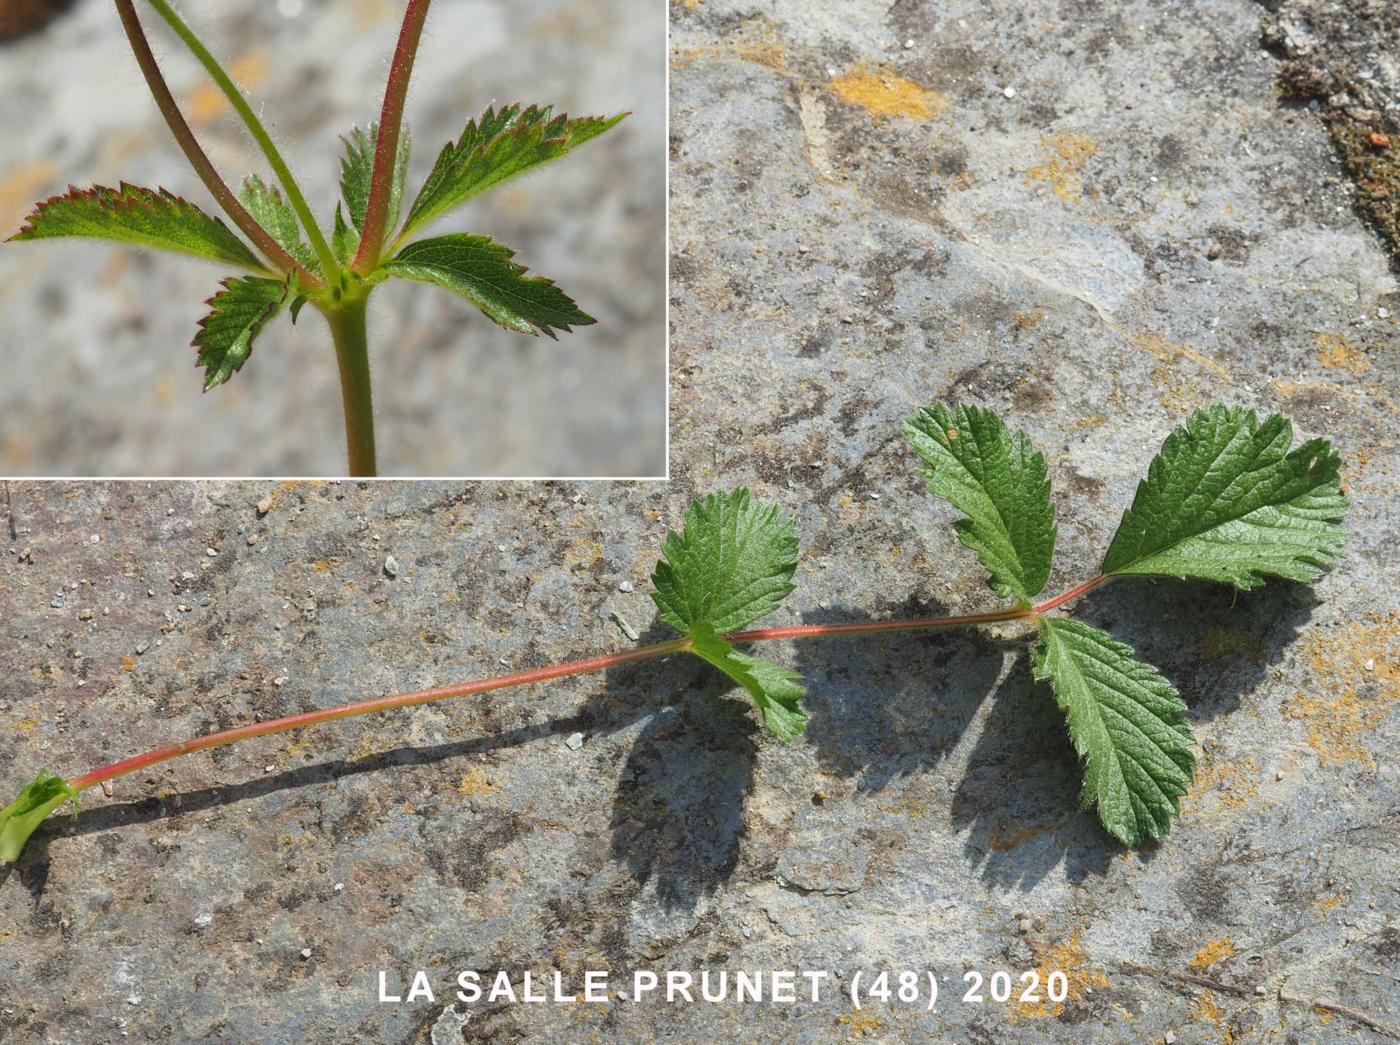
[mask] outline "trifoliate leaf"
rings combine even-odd
[[[553,115],[551,107],[509,105],[497,111],[489,107],[479,119],[468,123],[459,140],[444,147],[409,213],[404,230],[405,235],[478,194],[520,174],[540,166],[609,130],[626,116],[570,118],[566,115]]]
[[[1325,439],[1310,440],[1290,452],[1293,436],[1290,422],[1276,413],[1259,424],[1253,411],[1218,404],[1197,412],[1167,438],[1125,515],[1105,557],[1103,568],[1107,574],[1149,574],[1223,581],[1244,590],[1256,587],[1269,575],[1309,582],[1337,561],[1346,535],[1339,524],[1348,506],[1339,484],[1339,458]]]
[[[761,712],[765,725],[782,743],[789,743],[802,733],[806,726],[807,716],[799,703],[805,692],[799,674],[775,664],[738,651],[717,635],[714,628],[707,622],[701,621],[690,630],[694,642],[691,651],[723,672],[749,692]]]
[[[267,270],[253,252],[219,218],[208,215],[187,201],[162,189],[154,190],[123,183],[115,189],[98,185],[85,191],[70,187],[69,193],[40,203],[23,228],[11,239],[20,241],[62,237],[84,237],[105,239],[221,261],[258,271]]]
[[[454,234],[411,243],[381,267],[387,274],[434,284],[465,297],[496,323],[508,329],[534,335],[542,333],[554,339],[556,330],[570,331],[572,326],[596,323],[547,278],[524,275],[529,270],[510,260],[515,252],[483,236]]]
[[[799,550],[795,527],[776,507],[753,501],[747,488],[727,493],[716,493],[692,505],[685,515],[682,532],[669,532],[661,547],[664,558],[654,569],[652,597],[659,607],[661,619],[680,632],[693,634],[698,624],[707,623],[720,635],[734,631],[776,609],[791,591]]]
[[[206,391],[224,382],[245,363],[251,352],[253,340],[265,325],[280,310],[288,295],[287,285],[280,281],[256,277],[225,279],[221,291],[208,301],[213,310],[199,322],[199,329],[192,343],[198,349],[197,364],[206,368],[204,387]]]
[[[1058,704],[1066,712],[1071,740],[1085,765],[1081,799],[1085,808],[1097,803],[1100,819],[1111,834],[1131,847],[1164,836],[1192,780],[1194,763],[1192,731],[1186,719],[1186,708],[1173,686],[1152,667],[1136,659],[1133,650],[1098,629],[1071,619],[1041,617],[1040,638],[1033,657],[1034,677],[1050,681]]]
[[[948,500],[968,517],[953,524],[961,541],[974,551],[990,574],[989,585],[1002,597],[1013,597],[1026,606],[1046,586],[1052,563],[1057,529],[1044,456],[1034,451],[1027,437],[1021,432],[1010,433],[996,413],[972,406],[960,406],[953,413],[941,404],[922,411],[904,424],[904,435],[929,467],[923,473],[931,492]]]
[[[76,805],[78,793],[63,779],[46,769],[40,771],[34,780],[24,787],[15,800],[0,810],[0,862],[15,862],[27,840],[49,814],[71,798]]]
[[[356,127],[347,138],[343,138],[346,152],[341,164],[341,191],[348,209],[350,222],[357,233],[362,231],[370,193],[377,141],[378,123],[371,123],[367,131]],[[410,158],[411,146],[408,127],[401,127],[385,223],[385,230],[391,237],[397,223],[402,201],[405,177]]]
[[[267,186],[257,175],[246,177],[240,189],[239,200],[250,214],[290,256],[310,272],[321,273],[321,265],[316,253],[303,242],[300,222],[295,211],[276,187]]]

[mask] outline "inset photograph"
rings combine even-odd
[[[378,476],[663,478],[666,474],[666,12],[660,0],[483,2],[417,3],[236,0],[218,5],[50,0],[19,5],[0,18],[0,136],[0,345],[8,376],[0,395],[0,474],[20,476]]]

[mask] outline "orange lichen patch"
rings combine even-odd
[[[1354,373],[1361,373],[1370,369],[1370,363],[1362,351],[1344,333],[1318,334],[1315,339],[1319,349],[1319,360],[1324,367],[1343,368]]]
[[[344,559],[332,557],[311,562],[311,566],[314,571],[323,573],[330,572],[344,563]]]
[[[1320,898],[1315,902],[1315,906],[1319,913],[1326,914],[1340,905],[1343,901],[1343,896],[1340,894],[1331,894]]]
[[[1074,420],[1071,424],[1071,431],[1076,433],[1081,431],[1099,428],[1106,424],[1109,421],[1107,415],[1101,414],[1095,414]]]
[[[1222,365],[1205,355],[1192,349],[1188,346],[1170,341],[1159,333],[1149,330],[1145,330],[1128,338],[1134,346],[1148,352],[1164,363],[1171,364],[1182,359],[1186,359],[1228,381],[1232,380],[1230,372]]]
[[[454,789],[463,795],[472,796],[498,793],[500,788],[491,782],[488,777],[480,767],[473,767],[466,772],[462,774]]]
[[[997,852],[1007,852],[1052,828],[1045,825],[1035,825],[1020,827],[1013,823],[993,831],[990,842],[990,848]]]
[[[1197,766],[1193,783],[1187,795],[1181,800],[1182,813],[1192,812],[1207,799],[1214,801],[1221,810],[1237,810],[1245,807],[1258,795],[1260,775],[1259,765],[1252,759],[1248,757],[1233,761],[1208,760]]]
[[[1210,940],[1188,961],[1188,965],[1196,968],[1207,969],[1221,961],[1233,957],[1238,953],[1229,935]]]
[[[598,542],[584,537],[579,537],[572,541],[565,550],[563,557],[565,565],[571,568],[585,568],[590,566],[602,557],[602,548]]]
[[[1043,310],[1036,310],[1029,312],[1018,312],[1013,314],[1013,320],[1020,328],[1028,330],[1037,325],[1044,320],[1045,314]]]
[[[1213,993],[1209,990],[1204,990],[1191,1006],[1189,1013],[1191,1020],[1206,1021],[1216,1026],[1221,1026],[1225,1018],[1225,1011],[1216,1003]]]
[[[837,1023],[845,1026],[848,1032],[847,1040],[858,1040],[867,1036],[874,1036],[886,1026],[872,1008],[867,1008],[843,1013],[837,1016]]]
[[[1317,753],[1320,764],[1333,765],[1355,762],[1369,769],[1377,768],[1375,756],[1364,740],[1374,732],[1400,697],[1400,614],[1392,610],[1387,614],[1374,613],[1323,635],[1311,634],[1305,651],[1318,692],[1298,693],[1283,709],[1284,718],[1305,724],[1307,744]]]
[[[201,83],[189,97],[186,105],[190,121],[196,125],[208,123],[229,109],[229,104],[217,87],[211,83]],[[246,90],[256,89],[265,79],[268,67],[267,56],[260,52],[251,52],[234,58],[229,67],[229,73],[236,83]]]
[[[119,671],[123,673],[129,673],[134,672],[137,665],[136,658],[128,655],[123,657],[120,664]]]
[[[1231,656],[1239,656],[1255,664],[1263,663],[1265,656],[1265,650],[1262,641],[1254,634],[1233,629],[1223,628],[1216,628],[1209,631],[1202,642],[1202,655],[1209,660],[1219,660]]]
[[[1047,150],[1047,160],[1026,170],[1026,184],[1032,186],[1038,183],[1048,184],[1054,193],[1066,202],[1079,202],[1082,198],[1083,188],[1081,174],[1082,168],[1097,150],[1093,142],[1085,137],[1065,132],[1041,139]]]
[[[1045,985],[1051,972],[1063,972],[1067,982],[1066,1000],[1058,1003],[1048,1001],[1042,987],[1041,1000],[1036,1002],[1015,1001],[1007,1011],[1012,1023],[1021,1018],[1059,1018],[1066,1005],[1078,1003],[1089,989],[1105,989],[1109,987],[1109,981],[1101,969],[1090,965],[1080,942],[1080,932],[1074,932],[1063,942],[1049,946],[1032,942],[1040,984]]]
[[[843,102],[859,106],[873,115],[881,117],[899,116],[922,120],[935,119],[950,106],[950,100],[946,95],[928,89],[885,68],[858,64],[832,80],[831,90]]]
[[[51,161],[44,160],[21,165],[0,177],[0,233],[7,236],[14,232],[22,217],[30,212],[38,198],[57,172],[57,166]]]

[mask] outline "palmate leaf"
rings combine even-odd
[[[572,326],[596,323],[547,278],[526,276],[527,268],[512,261],[514,251],[483,236],[454,234],[411,243],[380,267],[386,274],[441,286],[469,300],[498,325],[523,333],[556,337],[554,330],[570,331]]]
[[[699,623],[709,624],[719,635],[733,631],[776,609],[792,590],[799,548],[795,528],[776,506],[757,503],[743,487],[730,493],[716,493],[692,505],[685,515],[682,532],[669,532],[661,547],[664,560],[658,563],[653,574],[653,595],[663,621],[680,632],[690,634]]]
[[[536,168],[601,135],[623,119],[626,113],[607,118],[555,116],[550,107],[509,105],[499,110],[490,107],[477,119],[468,123],[458,141],[445,146],[409,211],[403,232],[405,236],[478,194],[509,179]]]
[[[720,670],[750,693],[760,711],[765,725],[782,743],[790,743],[806,729],[807,716],[799,703],[805,692],[799,674],[773,663],[739,652],[717,635],[713,627],[707,622],[701,621],[692,628],[690,634],[693,641],[691,652]]]
[[[1012,597],[1027,606],[1044,587],[1050,574],[1056,535],[1055,517],[1044,456],[1034,451],[1025,434],[1010,432],[995,413],[972,406],[960,406],[953,412],[941,404],[922,411],[904,424],[904,435],[929,467],[923,474],[932,493],[946,499],[967,517],[953,524],[961,541],[974,551],[990,574],[989,585],[1002,597]]]
[[[277,188],[268,186],[255,174],[245,179],[239,191],[239,200],[252,216],[290,256],[310,272],[320,274],[322,266],[314,250],[303,242],[300,222],[295,211]]]
[[[1149,574],[1222,581],[1246,590],[1257,586],[1269,575],[1309,582],[1337,561],[1346,535],[1339,524],[1348,506],[1339,484],[1339,458],[1327,441],[1315,438],[1290,451],[1293,435],[1290,423],[1277,413],[1259,423],[1253,411],[1218,404],[1197,412],[1167,438],[1125,515],[1105,557],[1103,569],[1106,574]]]
[[[283,306],[288,296],[288,286],[280,281],[256,277],[225,279],[221,291],[208,301],[213,310],[201,321],[192,345],[198,349],[197,364],[206,368],[204,387],[206,391],[227,381],[248,360],[255,337]]]
[[[63,779],[45,769],[40,771],[36,778],[22,789],[16,799],[0,810],[0,862],[15,862],[27,840],[47,816],[66,801],[73,800],[76,806],[78,793]]]
[[[12,240],[23,241],[63,237],[97,238],[175,252],[233,264],[256,271],[267,271],[254,253],[219,218],[208,215],[193,204],[162,189],[152,190],[123,182],[116,188],[97,186],[83,191],[70,186],[68,194],[41,202]]]
[[[1186,719],[1186,709],[1175,689],[1154,668],[1136,659],[1133,650],[1098,629],[1071,619],[1042,617],[1033,663],[1035,678],[1051,682],[1058,704],[1066,714],[1071,740],[1084,763],[1083,806],[1097,805],[1101,821],[1111,834],[1131,847],[1162,838],[1193,778],[1193,735]]]

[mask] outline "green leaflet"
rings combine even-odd
[[[1051,683],[1058,704],[1066,714],[1071,740],[1084,763],[1083,806],[1097,805],[1101,822],[1115,838],[1132,847],[1163,837],[1192,781],[1194,763],[1192,731],[1186,719],[1186,709],[1175,689],[1154,668],[1136,659],[1132,649],[1099,630],[1072,619],[1040,617],[1040,639],[1033,656],[1034,677]]]
[[[707,622],[702,621],[694,626],[690,633],[694,643],[690,651],[720,670],[750,693],[761,713],[765,724],[781,743],[790,743],[805,730],[807,716],[799,704],[804,692],[799,674],[770,662],[739,652],[717,635],[714,628]]]
[[[715,494],[693,504],[686,513],[681,533],[669,532],[662,545],[662,560],[653,572],[654,598],[663,621],[681,633],[692,633],[697,624],[708,623],[719,635],[731,632],[776,609],[792,590],[799,548],[795,527],[776,507],[753,501],[747,489]]]
[[[1218,404],[1197,412],[1167,438],[1124,517],[1103,562],[1105,574],[1151,574],[1222,581],[1243,589],[1255,588],[1269,575],[1310,582],[1337,561],[1346,535],[1339,523],[1348,507],[1339,485],[1339,458],[1326,440],[1314,439],[1291,451],[1292,427],[1277,413],[1259,423],[1253,411]]]
[[[929,467],[923,474],[932,493],[946,499],[967,517],[953,524],[960,540],[975,552],[990,575],[989,584],[998,594],[1028,606],[1048,581],[1054,553],[1056,525],[1045,461],[1022,432],[1010,433],[996,413],[972,406],[959,406],[954,412],[940,404],[924,410],[904,424],[904,435]]]
[[[18,857],[27,840],[47,816],[65,802],[72,799],[76,813],[78,793],[63,779],[45,769],[39,772],[35,779],[23,788],[15,800],[0,810],[0,861],[13,863]]]
[[[524,275],[529,270],[513,261],[514,251],[483,236],[454,234],[411,243],[380,267],[387,274],[437,285],[465,297],[498,325],[523,333],[556,337],[554,330],[570,331],[572,326],[596,323],[547,278]]]
[[[468,122],[459,140],[444,147],[409,211],[402,235],[405,236],[478,194],[509,179],[540,166],[609,130],[627,116],[570,118],[566,115],[553,115],[551,107],[509,105],[498,111],[489,107],[478,120]]]
[[[270,319],[274,317],[287,299],[287,285],[280,281],[256,277],[225,279],[221,291],[208,301],[213,310],[200,321],[199,329],[192,343],[198,349],[197,364],[206,368],[204,387],[206,391],[224,382],[245,363],[251,352],[253,340]]]
[[[251,215],[289,255],[310,272],[320,274],[322,267],[315,251],[303,242],[300,223],[295,211],[277,188],[268,186],[259,176],[246,177],[239,191],[239,200]]]
[[[83,237],[104,239],[221,261],[261,272],[267,270],[252,251],[217,217],[210,216],[194,205],[162,189],[154,190],[122,182],[117,189],[97,185],[85,191],[70,187],[69,193],[40,203],[13,240],[22,241],[62,237]]]
[[[362,231],[371,186],[378,130],[378,123],[371,123],[367,130],[354,128],[348,137],[342,139],[346,152],[341,163],[341,191],[348,210],[350,223],[357,232]],[[402,202],[404,183],[411,152],[410,136],[407,126],[402,126],[401,130],[385,222],[386,237],[390,239],[397,224]]]

